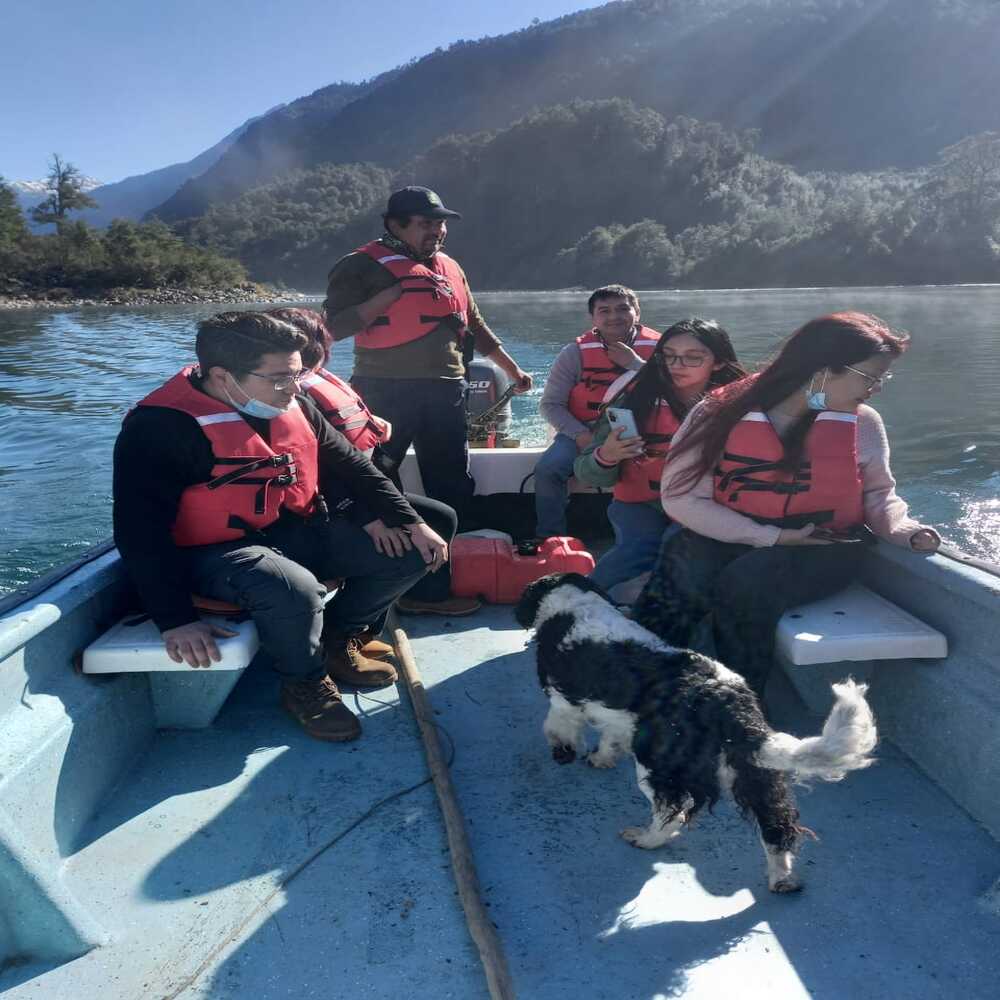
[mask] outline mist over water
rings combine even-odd
[[[12,590],[111,535],[111,454],[121,419],[127,408],[193,357],[194,324],[220,307],[201,306],[0,312],[0,593]],[[912,334],[912,348],[894,368],[897,377],[873,401],[886,422],[899,491],[917,518],[937,526],[951,543],[982,558],[1000,561],[1000,286],[952,287],[642,292],[643,322],[660,330],[686,316],[714,318],[729,330],[741,360],[752,365],[769,356],[781,339],[806,320],[830,311],[850,308],[873,313]],[[477,298],[487,320],[522,367],[536,375],[536,390],[514,400],[515,432],[524,444],[543,444],[547,433],[537,409],[544,381],[558,350],[587,327],[586,292],[478,293]],[[330,367],[345,378],[352,370],[352,348],[349,342],[337,345]]]

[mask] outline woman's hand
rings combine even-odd
[[[409,533],[401,527],[389,528],[380,518],[363,526],[363,530],[371,537],[377,551],[391,557],[401,557],[413,547]]]
[[[932,553],[938,550],[941,543],[941,538],[935,530],[928,528],[923,528],[914,533],[910,539],[910,546],[914,551]]]
[[[782,529],[775,544],[782,545],[825,545],[836,544],[829,539],[813,537],[817,526],[811,523],[797,529]]]
[[[640,457],[643,452],[645,444],[643,437],[621,437],[625,432],[625,428],[618,428],[613,430],[597,449],[600,460],[609,465]]]
[[[421,554],[433,573],[448,560],[448,547],[445,541],[425,523],[419,523],[406,526],[413,545]]]

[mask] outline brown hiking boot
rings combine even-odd
[[[361,734],[361,727],[358,720],[343,703],[336,685],[325,675],[317,679],[284,682],[281,689],[281,704],[302,726],[308,735],[320,740],[334,742],[356,740]]]
[[[329,644],[326,654],[325,664],[329,678],[335,681],[363,687],[381,687],[395,682],[399,676],[392,665],[368,658],[361,653],[361,645],[357,637]]]
[[[434,614],[452,617],[460,617],[472,614],[482,608],[482,602],[474,598],[454,597],[435,602],[421,601],[402,597],[397,599],[396,606],[400,613],[413,615],[428,614]]]
[[[393,646],[379,639],[377,634],[370,627],[357,636],[362,656],[368,659],[383,660],[396,654]]]

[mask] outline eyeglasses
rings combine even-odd
[[[844,364],[842,367],[862,377],[865,381],[868,388],[874,388],[877,386],[880,388],[894,377],[892,372],[887,372],[880,376],[876,376],[849,365]]]
[[[304,369],[293,375],[270,376],[254,372],[249,372],[246,374],[270,381],[273,387],[277,391],[286,391],[293,387],[298,388],[303,380],[308,376],[309,371]]]
[[[691,368],[700,367],[710,360],[710,356],[703,353],[690,353],[681,355],[663,352],[659,356],[661,363],[668,368],[678,365]]]

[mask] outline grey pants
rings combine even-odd
[[[362,528],[344,519],[316,523],[290,517],[274,525],[252,541],[242,540],[185,550],[193,591],[206,596],[235,603],[248,610],[257,627],[262,649],[271,656],[277,672],[286,679],[295,680],[317,677],[323,674],[323,642],[341,642],[371,626],[381,630],[389,606],[427,572],[426,564],[415,549],[398,558],[380,554]],[[321,581],[333,578],[344,578],[347,583],[323,611],[326,590]]]

